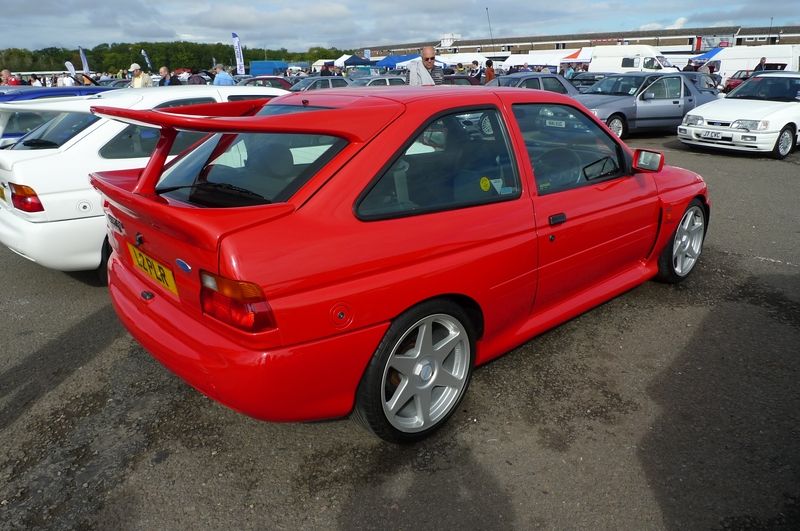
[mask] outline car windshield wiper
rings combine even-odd
[[[234,192],[249,197],[261,200],[267,203],[272,203],[268,199],[257,193],[250,190],[227,183],[222,183],[206,181],[199,182],[189,185],[182,185],[160,188],[156,188],[156,193],[165,193],[178,190],[185,189],[210,188],[230,192]]]
[[[25,140],[21,144],[27,147],[38,147],[43,148],[52,147],[56,148],[60,146],[58,143],[48,140],[37,138]]]

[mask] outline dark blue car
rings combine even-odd
[[[114,88],[90,85],[90,86],[56,87],[34,87],[26,86],[0,87],[0,103],[37,99],[87,95],[112,90]],[[22,111],[18,112],[0,112],[0,147],[14,143],[23,136],[52,118],[48,113],[42,113]]]

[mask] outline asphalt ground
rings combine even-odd
[[[208,400],[159,365],[127,335],[114,314],[105,289],[91,285],[89,276],[45,270],[1,248],[0,255],[0,529],[109,529],[799,529],[800,520],[800,150],[781,162],[758,156],[690,151],[671,136],[633,136],[631,146],[664,149],[668,163],[698,171],[708,181],[714,206],[704,253],[691,278],[676,287],[649,282],[535,339],[475,372],[467,398],[443,430],[414,447],[384,444],[348,420],[305,424],[273,424],[254,421]]]

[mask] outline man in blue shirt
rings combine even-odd
[[[215,68],[216,74],[212,84],[215,85],[231,86],[236,84],[234,80],[231,75],[226,72],[222,64],[217,64]]]

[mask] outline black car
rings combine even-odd
[[[580,93],[571,83],[562,76],[557,74],[530,72],[521,72],[508,75],[498,76],[487,84],[487,86],[501,86],[540,89],[567,95],[574,96]]]
[[[580,72],[573,75],[569,80],[579,91],[584,92],[584,90],[591,86],[611,73],[607,72]]]

